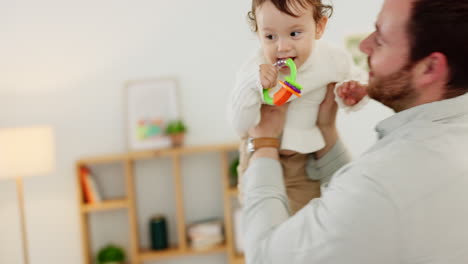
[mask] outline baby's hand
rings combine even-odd
[[[260,67],[260,77],[261,83],[264,89],[268,89],[276,86],[276,84],[278,76],[278,71],[276,67],[272,65],[268,64],[261,64]]]
[[[347,81],[349,82],[345,82],[338,87],[337,88],[337,94],[343,101],[347,106],[352,106],[356,104],[364,98],[367,94],[367,86],[361,84],[355,81]]]

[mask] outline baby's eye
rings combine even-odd
[[[266,35],[265,37],[270,40],[273,40],[275,37],[274,36],[270,34],[271,35]]]
[[[299,36],[301,33],[302,32],[294,31],[296,32],[292,32],[291,31],[290,36],[295,37]]]

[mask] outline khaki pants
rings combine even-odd
[[[311,180],[307,176],[306,168],[307,160],[307,154],[296,153],[288,156],[280,155],[280,160],[283,170],[284,179],[286,190],[288,196],[291,213],[294,214],[310,201],[312,199],[320,196],[320,181]],[[249,160],[249,154],[247,151],[247,139],[243,138],[239,148],[239,165],[237,169],[239,177],[239,184],[241,184],[243,175],[248,166]],[[240,191],[239,194],[239,200],[242,204],[243,195]]]

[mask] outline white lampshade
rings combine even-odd
[[[43,175],[53,171],[55,164],[55,149],[53,128],[42,126],[39,127],[5,128],[0,128],[0,178],[11,178],[29,176]]]

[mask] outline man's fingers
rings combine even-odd
[[[326,102],[330,101],[334,101],[334,96],[335,98],[334,91],[333,93],[336,83],[331,83],[327,85],[327,92],[325,98],[322,103],[323,105]]]
[[[290,103],[286,103],[280,106],[275,107],[277,108],[284,113],[287,111],[289,104]]]

